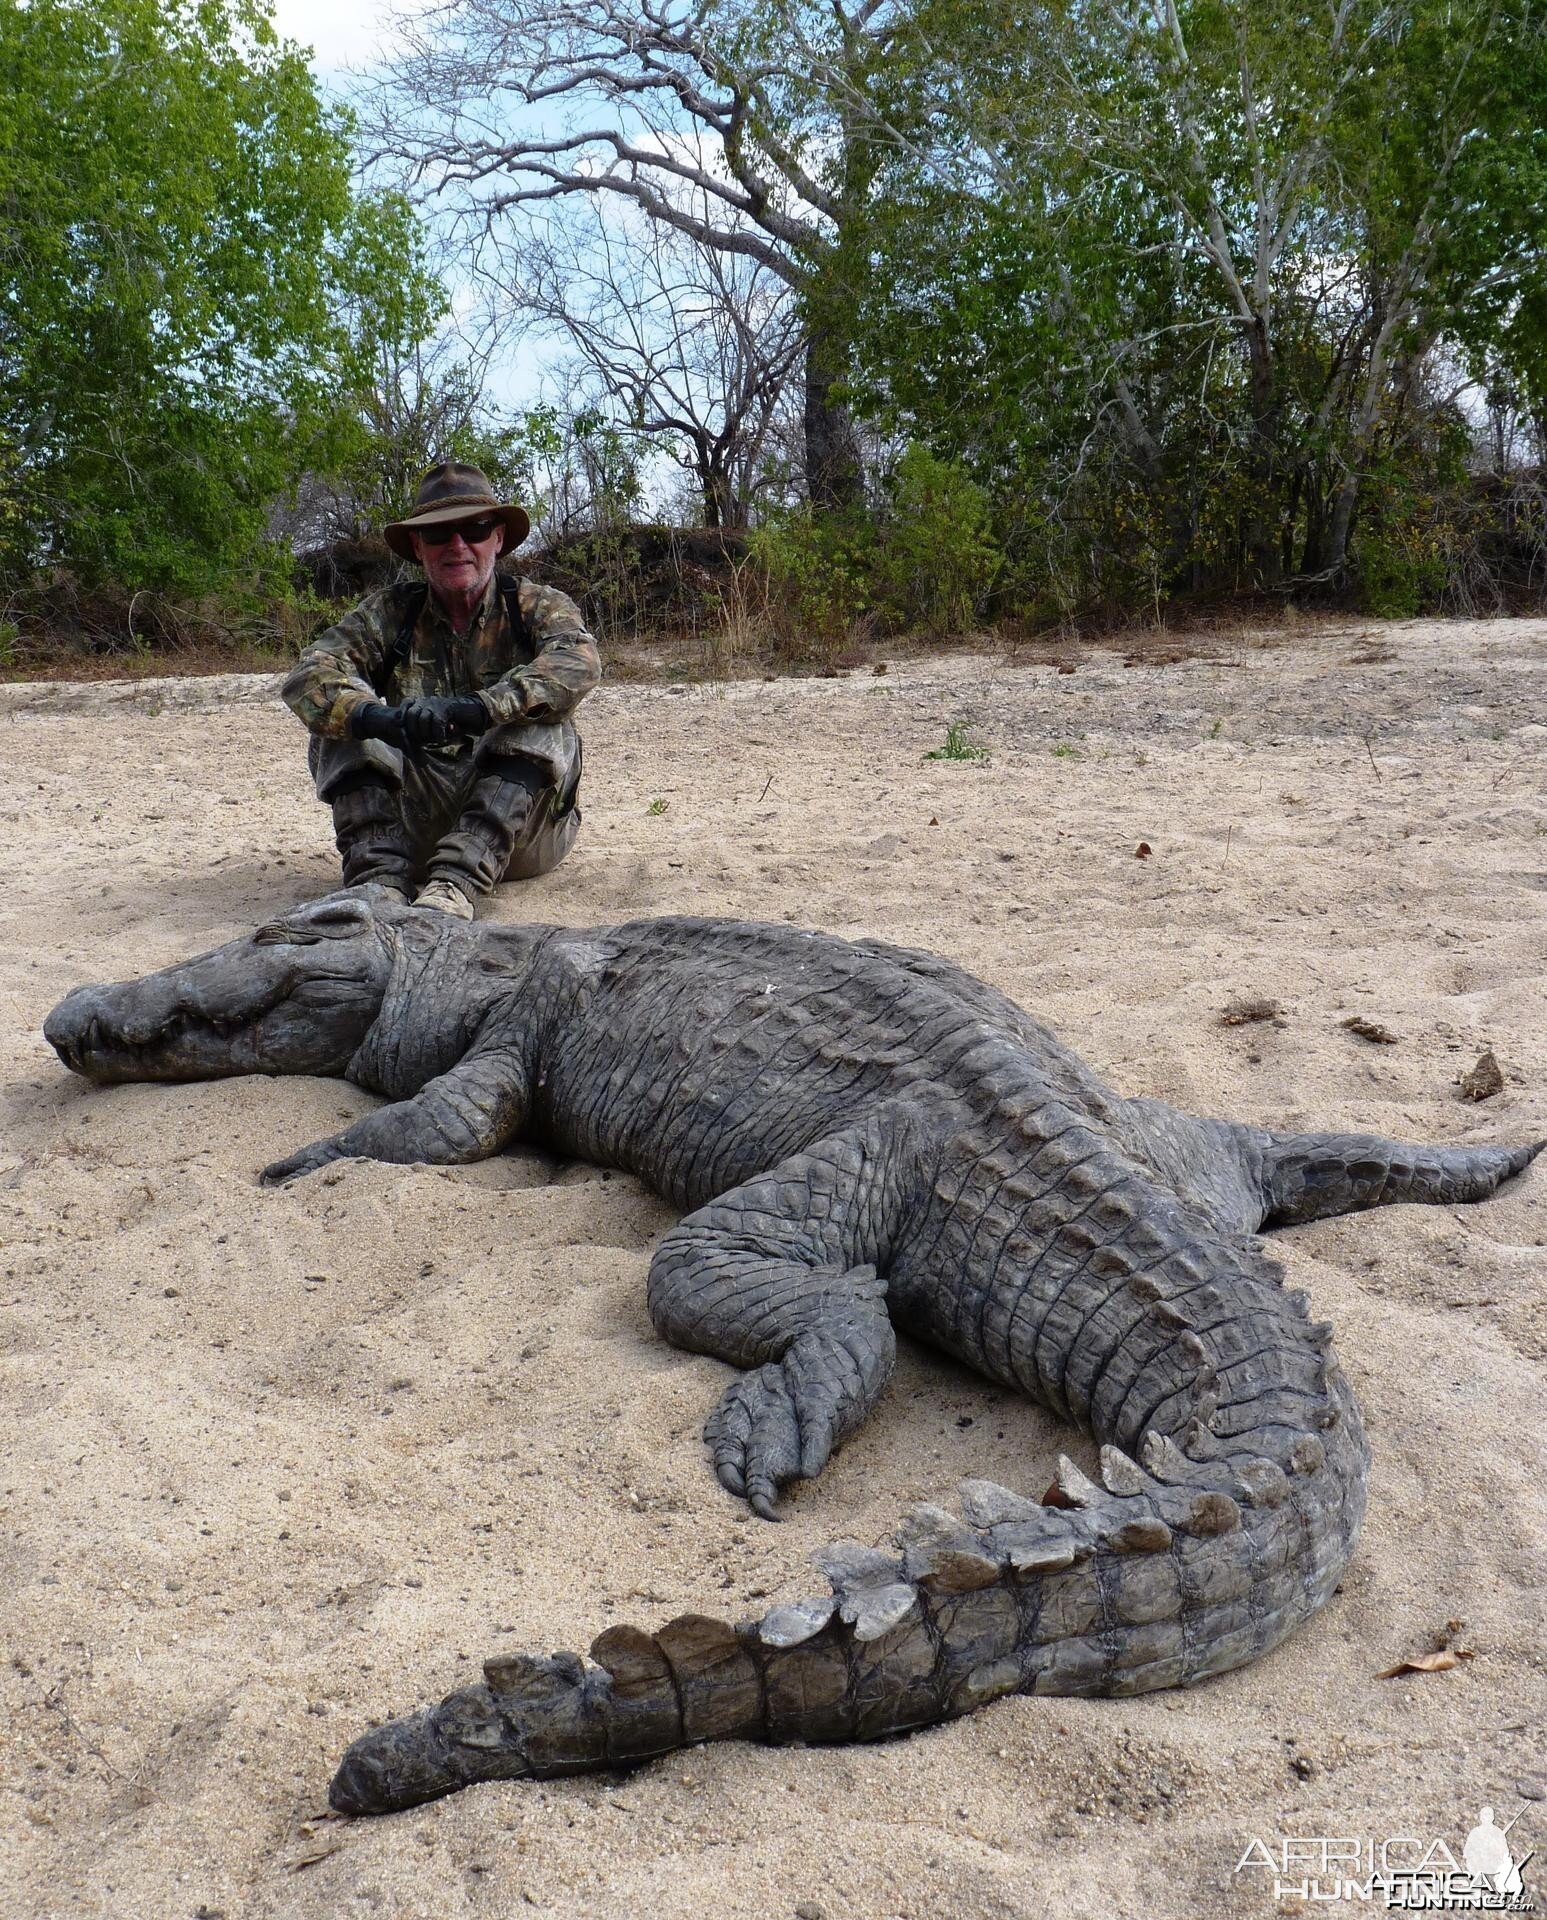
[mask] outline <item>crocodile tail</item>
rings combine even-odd
[[[1314,1133],[1268,1135],[1262,1151],[1262,1185],[1265,1226],[1303,1222],[1370,1207],[1401,1202],[1451,1204],[1479,1201],[1490,1197],[1503,1181],[1526,1168],[1547,1142],[1513,1146],[1415,1146],[1373,1135]]]
[[[1354,1403],[1342,1388],[1322,1413],[1322,1432],[1279,1437],[1270,1457],[1242,1441],[1227,1447],[1196,1419],[1178,1441],[1153,1432],[1137,1448],[1141,1461],[1103,1446],[1099,1486],[1066,1459],[1041,1505],[988,1482],[963,1483],[960,1515],[932,1506],[915,1507],[889,1551],[843,1541],[814,1555],[832,1589],[737,1626],[692,1614],[650,1633],[633,1626],[611,1627],[594,1642],[589,1663],[572,1654],[503,1657],[486,1663],[483,1683],[452,1693],[436,1707],[370,1731],[350,1747],[329,1790],[332,1807],[351,1815],[399,1810],[481,1780],[543,1777],[634,1763],[717,1737],[815,1743],[873,1739],[952,1718],[1008,1693],[1127,1694],[1189,1683],[1242,1664],[1276,1643],[1330,1595],[1359,1529],[1366,1457]]]

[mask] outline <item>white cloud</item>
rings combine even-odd
[[[312,67],[322,78],[343,81],[349,70],[363,70],[376,64],[390,44],[392,0],[271,0],[273,24],[280,36],[312,50]]]

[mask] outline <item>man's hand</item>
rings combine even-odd
[[[371,701],[354,708],[349,717],[350,734],[356,739],[375,738],[412,753],[429,746],[441,746],[454,739],[480,737],[492,724],[488,707],[477,695],[415,699],[394,707]]]
[[[458,738],[480,737],[490,726],[490,715],[483,701],[474,695],[413,699],[399,708],[404,734],[415,746],[439,746]]]
[[[447,727],[451,734],[459,737],[474,738],[482,736],[491,726],[491,715],[485,702],[476,695],[470,694],[446,699],[438,703],[442,706]]]
[[[446,743],[449,733],[445,709],[449,703],[441,698],[420,698],[406,701],[397,709],[404,738],[414,747],[442,746]]]
[[[376,739],[400,749],[407,747],[410,743],[402,723],[402,708],[377,702],[365,702],[352,709],[348,717],[348,728],[351,737],[357,740]]]

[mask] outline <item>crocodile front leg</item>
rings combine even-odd
[[[517,1136],[529,1110],[527,1076],[519,1054],[491,1048],[469,1054],[446,1073],[428,1082],[415,1097],[375,1110],[336,1135],[315,1142],[264,1169],[259,1179],[264,1186],[280,1186],[340,1159],[355,1157],[399,1163],[462,1164],[490,1157]]]
[[[857,1429],[878,1399],[893,1371],[896,1347],[877,1262],[884,1264],[900,1204],[895,1144],[882,1124],[836,1134],[688,1215],[665,1237],[651,1264],[647,1304],[656,1329],[671,1343],[751,1370],[730,1386],[704,1429],[718,1479],[763,1517],[774,1518],[779,1488],[796,1479],[816,1477],[836,1447]]]

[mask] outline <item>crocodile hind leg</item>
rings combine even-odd
[[[650,1266],[648,1302],[653,1324],[670,1343],[750,1369],[728,1388],[704,1430],[719,1481],[764,1517],[772,1519],[780,1486],[819,1474],[834,1449],[860,1425],[882,1392],[895,1364],[895,1337],[887,1314],[885,1281],[878,1274],[888,1194],[896,1190],[875,1137],[858,1129],[833,1136],[688,1215],[665,1237]]]

